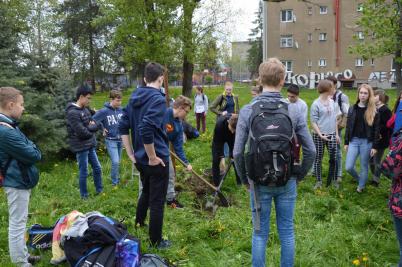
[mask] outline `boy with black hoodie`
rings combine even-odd
[[[162,86],[164,78],[164,68],[158,63],[151,62],[146,65],[144,72],[144,79],[146,86],[140,87],[133,92],[128,104],[124,109],[123,116],[119,126],[120,133],[128,156],[136,166],[140,173],[140,177],[143,187],[142,192],[139,198],[136,213],[136,218],[135,222],[136,226],[144,226],[148,208],[150,209],[149,233],[151,245],[156,246],[160,249],[166,248],[171,245],[169,241],[162,239],[163,218],[169,175],[169,155],[168,140],[164,125],[164,116],[167,111],[165,96],[160,90]],[[130,143],[129,132],[130,128],[132,135],[132,147]]]
[[[105,137],[105,142],[108,153],[112,163],[111,169],[111,173],[112,185],[115,186],[119,184],[119,168],[121,157],[122,146],[122,142],[118,127],[123,114],[121,106],[122,100],[122,93],[117,90],[110,90],[110,102],[104,103],[104,108],[96,112],[93,118],[97,123],[103,125],[103,134]]]
[[[1,182],[4,187],[4,191],[7,195],[9,218],[8,238],[11,261],[18,266],[29,267],[41,258],[38,256],[30,256],[25,241],[25,230],[28,217],[28,207],[31,190],[38,182],[39,178],[39,174],[34,164],[41,159],[41,153],[34,143],[27,138],[20,130],[17,126],[17,122],[21,117],[24,110],[24,102],[22,94],[19,90],[11,87],[0,87],[0,170]]]
[[[70,149],[76,156],[79,168],[79,180],[80,194],[82,199],[87,199],[88,197],[87,185],[88,167],[88,161],[92,168],[94,182],[97,194],[99,194],[103,191],[102,180],[102,173],[101,166],[96,153],[96,138],[95,133],[99,127],[92,118],[92,114],[88,107],[92,96],[92,92],[90,88],[84,85],[78,88],[76,94],[77,101],[74,103],[69,103],[66,108],[67,130],[68,136],[67,136]]]

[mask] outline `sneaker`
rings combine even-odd
[[[340,185],[337,179],[336,181],[335,179],[334,183],[334,187],[336,190],[339,189]]]
[[[356,191],[359,193],[362,193],[364,188],[357,187]]]
[[[370,183],[372,185],[375,187],[378,187],[379,186],[379,182],[374,180],[371,180]]]
[[[342,182],[342,177],[340,176],[338,176],[336,180],[339,184],[340,183]]]
[[[321,189],[322,187],[322,182],[321,181],[317,181],[314,187],[314,190]]]
[[[32,264],[33,265],[34,265],[41,260],[41,257],[39,256],[34,255],[30,255],[28,258],[28,263]]]
[[[167,205],[174,209],[182,209],[185,207],[182,204],[175,199],[174,199],[170,201],[167,201],[166,203]]]
[[[172,245],[171,241],[164,239],[162,239],[158,245],[155,247],[160,250],[167,249]]]

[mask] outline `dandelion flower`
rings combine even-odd
[[[360,263],[359,259],[354,260],[352,263],[354,264],[352,265],[359,266],[360,264]]]
[[[368,261],[368,257],[366,256],[365,255],[362,259],[363,262],[367,262]]]

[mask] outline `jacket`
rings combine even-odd
[[[392,132],[386,125],[389,120],[392,116],[392,112],[385,104],[378,109],[379,119],[379,148],[385,149],[389,147],[390,139]]]
[[[368,141],[373,143],[373,148],[378,150],[379,146],[379,117],[378,113],[376,113],[373,124],[372,126],[369,126],[365,120],[365,125],[367,137]],[[348,145],[352,138],[352,134],[356,121],[356,112],[357,104],[354,104],[354,105],[350,107],[348,113],[346,129],[345,134],[345,140],[344,145]]]
[[[67,133],[68,143],[72,152],[75,153],[87,150],[96,147],[96,138],[95,133],[100,127],[96,124],[89,124],[92,120],[92,116],[90,111],[87,107],[82,108],[74,103],[69,103],[66,109],[67,129]]]
[[[223,114],[221,113],[226,110],[226,103],[227,105],[226,94],[224,93],[220,95],[211,103],[210,108],[210,110],[214,113],[219,116]],[[233,100],[235,105],[234,109],[234,113],[238,114],[239,113],[239,109],[238,96],[233,94]]]
[[[165,128],[167,133],[168,139],[172,144],[174,149],[174,151],[181,160],[187,164],[189,163],[185,155],[183,148],[183,124],[181,120],[177,118],[174,118],[173,113],[173,109],[169,108],[165,116],[164,121]]]
[[[144,86],[146,87],[140,87],[133,92],[131,96],[128,104],[123,110],[123,114],[121,122],[119,124],[119,131],[121,135],[128,135],[131,128],[131,134],[135,158],[137,162],[143,165],[149,165],[149,159],[144,148],[144,144],[154,144],[155,152],[157,156],[167,163],[169,160],[169,155],[168,140],[164,125],[164,116],[167,111],[166,102],[164,95],[161,91],[155,88]]]
[[[3,172],[5,168],[8,161],[9,162],[8,167],[4,175],[5,177],[3,185],[5,187],[10,187],[20,189],[31,189],[38,183],[39,177],[39,173],[34,164],[40,160],[41,160],[41,153],[34,143],[23,134],[17,126],[17,122],[3,114],[0,114],[0,121],[12,126],[12,128],[0,124],[0,165]]]
[[[121,138],[118,127],[120,121],[123,115],[123,111],[120,107],[115,109],[111,106],[110,102],[108,102],[104,104],[104,108],[96,112],[93,118],[97,123],[102,125],[102,127],[106,129],[107,133],[106,137],[107,139],[116,140],[121,140]]]

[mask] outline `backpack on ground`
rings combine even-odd
[[[140,265],[138,266],[143,267],[169,267],[169,265],[166,261],[166,260],[155,254],[143,254],[141,258]]]
[[[67,238],[64,243],[64,248],[65,254],[71,266],[105,266],[103,267],[124,266],[137,267],[139,263],[140,251],[140,245],[139,240],[129,236],[125,226],[121,223],[111,218],[102,216],[92,216],[88,218],[88,229],[84,232],[83,236]]]
[[[258,185],[279,186],[284,186],[290,178],[292,174],[294,159],[294,147],[293,140],[295,136],[292,122],[289,116],[287,104],[281,101],[271,102],[264,100],[260,100],[252,105],[252,112],[250,118],[250,127],[248,145],[245,158],[246,164],[247,176]]]
[[[29,248],[36,249],[46,249],[51,248],[53,235],[54,226],[50,227],[43,227],[42,225],[38,224],[33,224],[27,231],[27,238],[28,236],[27,244]]]

